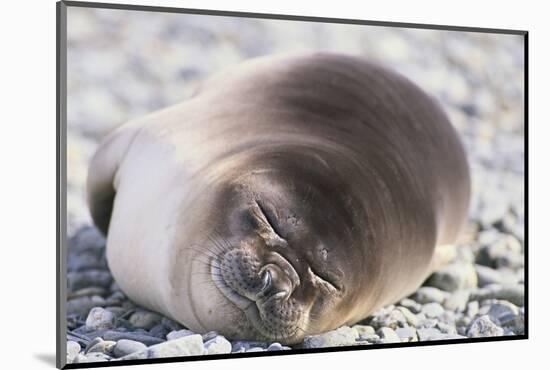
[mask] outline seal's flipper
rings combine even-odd
[[[116,176],[119,168],[130,146],[139,130],[142,126],[139,122],[125,124],[118,128],[106,137],[100,145],[91,160],[88,168],[87,187],[87,200],[93,221],[100,230],[106,235],[108,230],[113,204],[118,186]]]

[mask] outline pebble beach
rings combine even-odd
[[[524,335],[525,331],[525,204],[524,49],[522,36],[510,35],[270,20],[78,8],[68,8],[67,213],[68,224],[67,363],[75,363],[266,351],[312,348]],[[302,343],[290,346],[274,343],[230,340],[214,332],[195,333],[168,318],[138,306],[125,296],[110,273],[105,255],[105,239],[93,225],[85,201],[85,185],[88,163],[101,139],[120,124],[153,111],[186,100],[202,79],[227,67],[257,56],[308,50],[326,50],[364,56],[402,73],[438,100],[459,133],[467,152],[472,178],[472,197],[468,224],[456,246],[456,256],[450,264],[431,275],[415,293],[394,304],[383,308],[356,324],[304,339]]]

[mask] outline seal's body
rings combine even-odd
[[[107,255],[110,268],[121,289],[135,302],[165,314],[197,332],[216,331],[231,338],[273,340],[291,344],[309,335],[356,322],[381,307],[412,293],[428,275],[437,245],[453,243],[467,215],[470,187],[466,156],[456,133],[437,104],[410,81],[386,69],[354,57],[324,53],[288,57],[264,58],[250,61],[207,81],[190,100],[120,127],[103,142],[90,164],[88,183],[89,204],[95,223],[107,236]]]

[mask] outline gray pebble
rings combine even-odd
[[[477,239],[478,243],[484,246],[486,246],[494,243],[499,240],[502,236],[502,234],[497,230],[493,228],[488,228],[490,229],[485,229],[480,231],[477,237]]]
[[[410,312],[415,313],[419,313],[421,309],[422,305],[413,300],[409,298],[404,298],[406,299],[402,299],[399,303],[399,305],[409,310]]]
[[[138,328],[142,328],[146,330],[149,330],[161,322],[162,317],[156,313],[144,310],[138,310],[130,317],[129,321],[133,326]]]
[[[132,340],[143,343],[147,346],[155,345],[164,342],[164,340],[151,336],[137,332],[126,332],[110,330],[104,333],[103,338],[106,340],[118,341],[122,339],[127,339]]]
[[[169,329],[165,327],[165,326],[161,324],[157,324],[149,330],[149,334],[156,337],[163,339],[166,338],[167,334],[169,333]]]
[[[93,286],[102,288],[109,289],[112,282],[112,278],[110,273],[106,271],[100,270],[87,270],[89,271],[75,272],[71,272],[67,274],[68,290],[73,292],[81,289]]]
[[[91,353],[97,352],[107,354],[111,354],[112,351],[116,343],[117,342],[111,341],[106,341],[102,340],[92,346],[90,346],[86,349],[85,353],[87,356],[90,352]]]
[[[76,254],[69,254],[67,261],[67,267],[69,272],[78,272],[92,269],[97,270],[97,269],[104,270],[108,268],[105,261],[100,254],[92,252],[83,252]]]
[[[232,349],[232,345],[227,339],[222,336],[218,336],[204,343],[204,347],[208,355],[209,354],[219,354],[230,353]]]
[[[113,349],[114,356],[118,358],[119,357],[123,357],[136,352],[145,350],[147,347],[146,345],[140,342],[124,339],[120,339],[122,340],[117,341]]]
[[[77,231],[74,236],[69,239],[69,252],[80,252],[89,251],[99,253],[104,250],[105,244],[105,240],[104,236],[100,233],[98,229],[92,226],[85,226]]]
[[[404,307],[397,307],[397,308],[404,316],[406,320],[407,324],[408,324],[414,327],[418,325],[418,317],[411,312],[408,308]],[[421,310],[421,308],[422,306],[419,305]]]
[[[233,341],[232,344],[232,352],[243,352],[253,347],[258,347],[267,348],[268,344],[264,342],[254,341]]]
[[[103,342],[103,339],[100,337],[94,337],[94,339],[90,341],[84,349],[84,354],[86,354],[89,350],[89,349],[102,342]]]
[[[397,309],[392,310],[384,313],[373,317],[369,324],[375,328],[388,327],[394,329],[398,327],[403,327],[407,322],[406,318],[401,310]]]
[[[104,309],[110,312],[117,318],[122,317],[126,315],[128,311],[125,309],[121,307],[113,306],[108,306]]]
[[[198,355],[204,354],[205,352],[201,335],[195,334],[168,341],[149,347],[144,350],[130,354],[121,358],[121,360],[146,359],[156,358],[175,357]]]
[[[165,317],[163,317],[161,321],[162,326],[163,325],[171,331],[177,331],[182,329],[182,326],[178,323],[172,320]]]
[[[366,335],[362,337],[359,338],[356,342],[356,343],[360,343],[375,344],[382,343],[382,341],[380,337],[376,334],[371,334],[373,335]]]
[[[204,334],[202,334],[203,342],[205,342],[205,343],[212,339],[216,338],[219,334],[215,331],[211,331]]]
[[[85,355],[83,354],[77,354],[73,359],[72,363],[85,363],[87,359]]]
[[[457,334],[457,332],[456,328],[454,324],[449,324],[441,321],[436,324],[436,328],[440,330],[442,333],[447,334]]]
[[[418,338],[416,333],[416,329],[415,329],[411,327],[407,327],[403,328],[396,328],[395,332],[401,340],[403,342],[413,342],[418,341]]]
[[[433,328],[425,328],[421,329],[417,329],[417,333],[419,341],[441,340],[445,338],[445,334],[441,333],[442,332],[437,329]]]
[[[430,303],[423,305],[422,310],[421,312],[425,314],[427,318],[436,318],[443,314],[445,310],[443,308],[439,303]]]
[[[461,290],[454,292],[444,301],[443,305],[446,310],[454,311],[458,311],[463,312],[466,308],[470,295],[469,291],[465,290]]]
[[[437,319],[429,318],[425,318],[423,319],[419,319],[417,324],[416,327],[419,328],[427,329],[428,328],[433,328],[437,325],[438,321]]]
[[[69,292],[68,295],[68,299],[72,299],[87,296],[95,296],[93,295],[102,296],[106,296],[109,292],[105,289],[106,288],[90,286],[92,287],[83,288],[74,292]]]
[[[524,306],[524,285],[513,285],[511,286],[505,286],[492,290],[490,296],[491,298],[508,301],[518,306]]]
[[[290,350],[291,348],[287,346],[284,346],[277,342],[273,342],[267,349],[267,351],[277,351],[286,350]]]
[[[89,313],[86,322],[86,330],[109,329],[115,327],[115,317],[113,313],[104,309],[100,307],[94,307]]]
[[[498,323],[505,321],[515,320],[515,318],[519,313],[518,307],[513,304],[509,302],[503,301],[499,301],[489,306],[491,307],[488,309],[487,315],[494,321]]]
[[[87,345],[91,340],[90,338],[84,335],[77,333],[72,332],[68,332],[67,335],[67,340],[76,342],[82,347],[86,347]]]
[[[446,266],[442,269],[432,274],[425,283],[425,285],[435,287],[447,292],[453,292],[459,290],[472,288],[477,286],[477,276],[473,265],[469,263],[453,263]]]
[[[82,363],[101,362],[108,361],[112,359],[112,357],[106,354],[98,352],[94,352],[86,355],[84,355],[80,354],[76,356],[73,362],[74,363]]]
[[[479,310],[479,302],[475,301],[472,301],[467,304],[466,312],[466,316],[470,317],[471,318],[475,317],[478,314]]]
[[[434,302],[438,303],[442,303],[449,295],[449,293],[434,287],[429,287],[423,286],[425,287],[421,287],[414,293],[413,298],[415,301],[421,304],[425,304]]]
[[[106,300],[106,305],[108,305],[117,306],[121,304],[126,300],[127,300],[126,296],[120,291],[115,291],[114,293],[109,296]]]
[[[364,325],[354,325],[353,328],[354,329],[356,330],[359,336],[360,341],[361,340],[364,338],[371,336],[375,334],[375,330],[372,326]]]
[[[302,346],[305,348],[310,348],[329,347],[351,345],[355,344],[356,340],[359,336],[359,335],[356,329],[344,326],[332,331],[331,331],[318,335],[305,337]]]
[[[401,342],[401,339],[396,332],[392,329],[388,327],[382,327],[377,331],[377,335],[381,338],[382,343],[394,343]]]
[[[503,329],[495,324],[487,315],[483,315],[478,317],[473,320],[467,330],[468,337],[489,337],[502,336],[504,333]]]
[[[189,330],[185,329],[180,329],[182,330],[174,331],[173,331],[167,334],[166,337],[167,340],[172,340],[187,336],[194,335],[195,333]]]
[[[93,307],[102,306],[105,304],[105,300],[99,296],[93,296],[91,297],[87,296],[78,298],[72,299],[68,301],[66,306],[68,315],[74,314],[81,315],[87,315],[88,313]]]
[[[66,349],[67,355],[67,363],[72,363],[74,359],[79,353],[81,349],[80,344],[74,341],[73,341],[68,340],[67,343]]]
[[[522,285],[502,286],[497,284],[493,284],[487,286],[483,288],[478,289],[472,292],[471,299],[481,301],[487,299],[493,299],[509,301],[517,306],[524,306],[524,286]]]
[[[523,267],[523,253],[521,244],[517,238],[511,235],[500,234],[498,239],[480,249],[476,260],[479,264],[495,268],[500,268],[504,267],[511,268]]]
[[[480,265],[476,265],[475,267],[478,278],[478,284],[481,288],[490,284],[496,284],[507,285],[516,283],[517,280],[513,273],[505,274],[498,270],[493,269],[489,267]]]

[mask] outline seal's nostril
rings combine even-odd
[[[272,275],[269,269],[265,269],[262,277],[263,285],[261,289],[262,292],[269,288],[272,282]]]
[[[300,280],[299,276],[291,263],[284,257],[280,254],[276,252],[272,252],[269,254],[268,261],[273,265],[277,266],[279,271],[283,272],[287,279],[289,279],[290,285],[290,291],[292,292],[296,287],[300,285]]]
[[[262,280],[262,287],[257,294],[260,299],[278,298],[290,296],[293,290],[293,284],[285,272],[277,265],[271,263],[264,266],[260,271],[260,276]]]

